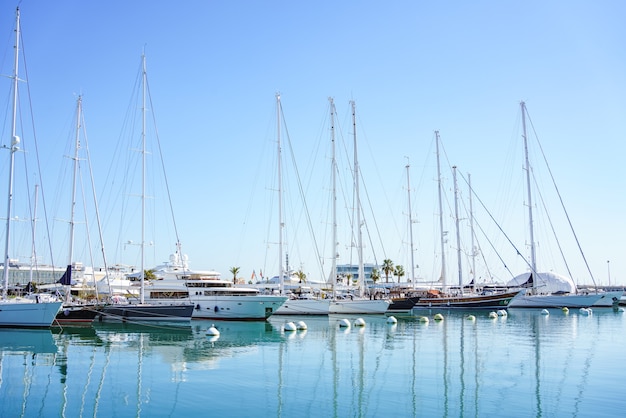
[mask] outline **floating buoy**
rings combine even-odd
[[[436,313],[438,314],[435,314],[433,319],[436,321],[442,321],[444,318],[442,314],[440,313]]]
[[[492,311],[489,314],[489,318],[498,318],[498,314],[496,312]]]
[[[386,322],[389,324],[395,324],[397,323],[397,319],[393,316],[390,316],[388,317]]]
[[[207,336],[219,337],[220,335],[220,333],[218,329],[213,325],[210,327],[209,327],[206,333]]]
[[[562,311],[564,314],[568,314],[569,313],[569,309],[568,307],[564,307],[563,306]]]
[[[366,324],[363,318],[357,318],[354,322],[354,326],[357,327],[362,327]]]
[[[508,314],[506,310],[502,309],[501,309],[497,311],[497,315],[500,316],[508,316]]]
[[[286,331],[296,331],[297,328],[296,327],[295,323],[291,322],[286,322],[284,325],[283,330]]]
[[[549,311],[547,309],[543,309],[541,312],[542,315],[549,315]]]
[[[429,323],[429,318],[425,316],[421,316],[418,318],[419,322],[425,323]]]
[[[308,327],[304,321],[298,321],[296,324],[297,329],[300,330],[307,330]]]
[[[345,319],[342,319],[338,322],[339,326],[339,327],[343,327],[348,328],[350,327],[350,322],[349,320],[344,318]]]
[[[474,321],[476,319],[475,316],[470,314],[471,315],[469,315],[465,318],[468,320]]]
[[[580,308],[579,311],[582,315],[587,315],[587,316],[592,314],[592,312],[591,308]]]
[[[623,307],[619,307],[617,310],[617,312],[618,312],[622,313],[626,311],[625,310]]]

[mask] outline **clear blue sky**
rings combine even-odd
[[[119,154],[135,148],[122,136],[143,50],[146,54],[153,113],[157,125],[180,239],[194,269],[215,269],[230,278],[229,268],[239,265],[243,278],[253,272],[277,275],[276,148],[275,93],[281,93],[285,124],[283,132],[286,245],[292,267],[301,268],[315,281],[330,270],[330,134],[328,126],[328,97],[334,97],[337,113],[340,182],[339,263],[349,262],[348,200],[352,142],[349,100],[357,102],[357,135],[367,224],[365,262],[388,258],[410,270],[406,167],[409,160],[416,276],[428,279],[439,277],[440,263],[434,130],[439,130],[445,152],[442,157],[446,212],[454,206],[450,165],[458,165],[461,208],[468,205],[468,189],[461,177],[470,173],[476,194],[524,256],[529,253],[519,103],[523,99],[596,282],[626,284],[624,200],[625,183],[626,95],[625,4],[620,1],[433,2],[413,1],[228,1],[112,1],[104,2],[23,0],[20,5],[27,75],[34,115],[49,222],[55,241],[54,264],[66,264],[68,209],[59,202],[68,202],[71,174],[68,157],[73,141],[76,96],[82,93],[88,139],[104,226],[108,262],[139,265],[138,247],[122,243],[141,240],[137,229],[119,224],[135,218],[115,212],[121,201],[139,192]],[[526,265],[475,199],[476,234],[489,268],[488,274],[478,256],[476,274],[509,280],[500,257],[514,275],[526,271]],[[551,218],[576,282],[590,283],[589,275],[551,191],[550,182],[535,145],[532,167],[552,212]],[[170,217],[158,214],[147,225],[146,268],[166,260],[175,247]],[[0,73],[11,75],[16,2],[2,1],[0,13]],[[537,213],[538,268],[567,274],[546,224]],[[454,220],[446,213],[448,282],[457,282]],[[288,141],[292,145],[315,239],[311,238],[295,178]],[[75,257],[88,264],[87,239],[77,232]],[[468,214],[460,215],[463,252],[469,252]],[[164,208],[163,193],[152,180],[149,203]],[[3,109],[2,145],[9,142],[9,117]],[[11,80],[3,78],[3,107],[7,109]],[[26,249],[16,250],[16,257],[28,261],[29,247],[17,239]],[[91,247],[97,248],[96,231],[90,225]],[[38,251],[43,261],[49,262],[45,248]],[[463,261],[464,276],[469,277],[468,262]],[[37,236],[47,235],[40,221]],[[6,151],[1,173],[6,178]],[[540,196],[533,197],[540,213]],[[323,271],[315,253],[324,259]],[[15,197],[24,198],[24,186]]]

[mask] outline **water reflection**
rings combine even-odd
[[[198,400],[211,396],[211,414],[227,416],[383,416],[392,411],[398,416],[498,416],[506,405],[508,416],[590,415],[601,405],[606,416],[614,411],[622,377],[615,365],[626,361],[623,350],[626,327],[624,317],[609,311],[586,316],[554,310],[546,316],[532,310],[509,311],[509,317],[489,318],[487,312],[475,313],[475,321],[467,320],[465,313],[445,313],[443,321],[422,322],[416,317],[398,317],[398,324],[387,324],[385,316],[365,316],[365,327],[354,327],[356,317],[332,316],[288,319],[306,321],[307,330],[284,331],[284,318],[271,318],[266,322],[228,322],[194,321],[184,326],[153,326],[112,323],[56,330],[0,330],[0,416],[41,415],[40,411],[50,411],[59,416],[180,416],[207,413]],[[221,332],[218,338],[207,336],[208,328],[213,325]],[[339,327],[340,319],[348,319],[351,327]],[[246,402],[232,402],[245,394]]]
[[[14,352],[34,354],[53,353],[57,353],[57,347],[51,332],[49,329],[0,329],[0,351],[5,352]]]

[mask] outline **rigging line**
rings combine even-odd
[[[161,164],[161,168],[163,173],[167,196],[170,210],[170,214],[172,218],[173,226],[178,246],[180,243],[180,239],[176,222],[169,184],[166,173],[165,166],[158,129],[156,123],[156,118],[150,90],[148,80],[146,74],[146,89],[148,94],[148,98],[150,105],[153,124],[155,130],[155,134],[157,146],[159,152],[159,156]]]
[[[34,117],[29,83],[26,83],[26,85],[31,122],[33,133],[35,153],[39,178],[39,182],[41,189],[42,200],[46,230],[48,237],[48,244],[52,269],[53,273],[55,272],[55,266],[50,232],[50,228],[47,213],[47,208],[44,190],[38,147],[36,131],[34,121]],[[26,80],[29,79],[23,38],[22,37],[22,33],[20,32],[21,47],[22,53],[24,71],[26,74]],[[28,175],[26,180],[28,185]],[[21,118],[21,111],[20,113],[20,120]]]
[[[510,270],[508,266],[495,247],[494,243],[489,238],[486,232],[480,223],[474,217],[474,221],[485,238],[506,270],[510,273],[513,279],[514,275]],[[489,268],[484,255],[481,250],[482,257],[484,261],[489,273]],[[464,177],[462,173],[460,173],[461,178],[469,185],[468,180]],[[470,186],[470,191],[472,195],[476,196],[474,190]],[[478,241],[478,243],[480,249],[480,244]],[[483,207],[484,209],[484,204]]]
[[[85,126],[83,121],[83,134],[85,145],[85,151],[87,159],[87,164],[92,190],[92,195],[94,204],[96,220],[99,235],[100,243],[100,249],[102,253],[104,269],[105,269],[105,274],[107,278],[107,284],[108,282],[109,273],[107,262],[102,231],[99,207],[97,198],[92,165],[91,160],[89,147],[88,143],[88,139]],[[112,294],[110,290],[110,284],[109,287],[109,294]],[[98,291],[96,285],[96,296]],[[95,273],[94,275],[94,282],[95,280]],[[84,118],[84,111],[83,114],[83,120]]]
[[[383,259],[387,258],[379,228],[375,218],[372,203],[366,186],[361,172],[358,173],[361,177],[361,183],[363,187],[374,223],[375,229],[377,233],[381,247],[383,250]],[[374,257],[375,263],[377,264],[375,251],[368,223],[363,219],[364,224],[367,232],[368,239],[370,243],[372,253]]]
[[[572,233],[576,241],[579,250],[584,261],[591,278],[595,286],[597,286],[595,279],[589,265],[586,257],[582,249],[580,242],[576,233],[573,227],[572,221],[566,208],[561,194],[557,185],[551,169],[547,162],[547,158],[544,152],[533,124],[527,112],[527,116],[529,121],[536,140],[547,168],[549,174],[564,212]]]
[[[563,249],[559,240],[551,217],[547,210],[547,206],[542,193],[538,186],[537,180],[533,174],[533,179],[537,193],[544,209],[544,212],[548,220],[548,223],[550,226],[553,237],[554,236],[559,252],[567,270],[569,277],[573,277],[565,256]]]
[[[310,232],[313,240],[316,256],[316,260],[318,260],[318,267],[322,268],[321,262],[319,262],[321,254],[320,254],[316,239],[312,225],[308,208],[298,169],[297,166],[292,144],[291,140],[285,120],[283,111],[282,107],[282,103],[279,103],[280,107],[280,114],[282,118],[282,122],[285,130],[285,136],[287,137],[287,141],[289,145],[289,151],[291,156],[292,162],[296,176],[296,180],[298,185],[298,189],[304,206],[307,223]]]
[[[469,234],[473,234],[473,238],[476,240],[475,245],[478,246],[478,252],[480,253],[483,264],[486,269],[491,279],[491,271],[484,255],[480,246],[480,243],[476,234],[473,230]],[[468,219],[477,224],[478,222],[473,215],[471,209],[467,207],[465,199],[459,199],[462,206],[464,212]],[[467,257],[466,263],[470,264],[469,256],[476,256],[476,248],[472,247],[469,253],[466,249],[462,249],[463,252]],[[466,180],[461,172],[459,172],[461,179],[469,185],[469,178]],[[475,280],[476,278],[476,272],[472,270],[473,265],[468,265],[468,270],[473,272]],[[496,253],[499,257],[499,255],[495,249],[495,245],[490,243],[492,248]],[[489,238],[487,236],[483,231],[484,236],[489,242]],[[506,269],[506,265],[501,258],[500,259],[505,267]],[[459,190],[459,194],[463,194],[463,190]],[[512,278],[513,276],[512,272],[511,274]]]
[[[530,268],[531,272],[537,274],[537,273],[529,262],[521,253],[515,244],[514,244],[506,233],[495,219],[482,200],[476,193],[472,187],[469,188],[473,196],[475,196],[478,201],[489,216],[494,222],[497,227],[517,253],[523,260],[527,265]]]

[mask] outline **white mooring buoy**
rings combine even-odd
[[[363,318],[357,318],[354,322],[353,326],[354,325],[356,327],[364,327],[366,324]]]
[[[349,320],[344,318],[338,321],[339,327],[345,328],[349,328],[351,325]]]
[[[218,329],[213,325],[207,329],[206,335],[208,336],[219,337],[220,335],[220,333]]]
[[[295,323],[290,321],[285,323],[283,329],[285,331],[296,331],[297,328],[296,327]]]

